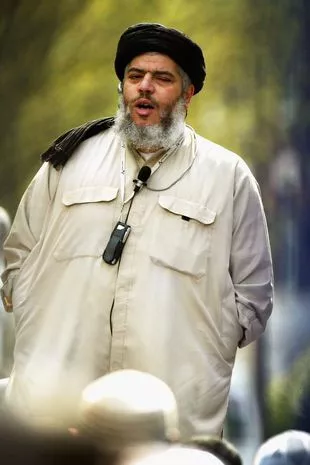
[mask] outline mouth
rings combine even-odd
[[[156,107],[154,103],[153,103],[148,99],[142,99],[140,98],[135,102],[134,107],[138,115],[143,116],[149,116]]]

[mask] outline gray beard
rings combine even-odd
[[[129,110],[126,106],[122,94],[119,98],[119,105],[115,120],[114,128],[115,132],[121,135],[126,141],[130,145],[139,150],[149,152],[156,151],[160,149],[167,150],[176,143],[184,132],[185,125],[184,122],[186,114],[184,98],[180,97],[173,107],[165,111],[165,114],[161,115],[161,121],[157,124],[146,126],[138,126],[132,119]]]

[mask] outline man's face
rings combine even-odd
[[[130,114],[132,121],[138,126],[147,126],[161,123],[162,119],[171,113],[176,103],[182,94],[182,79],[179,73],[177,64],[167,56],[157,53],[147,53],[135,57],[129,64],[126,69],[123,85],[123,92],[124,102]],[[193,94],[193,86],[190,86],[184,96],[185,104],[186,108]]]

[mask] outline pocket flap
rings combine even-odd
[[[110,201],[116,198],[118,193],[118,188],[112,187],[99,186],[95,187],[85,187],[69,191],[64,192],[62,199],[63,204],[67,206],[83,203],[99,202],[103,201],[104,202]]]
[[[187,200],[171,196],[159,196],[159,202],[160,206],[169,211],[176,214],[187,217],[191,219],[194,219],[204,224],[211,224],[215,221],[216,213],[201,204],[197,203],[191,202]]]

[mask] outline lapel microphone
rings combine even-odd
[[[151,169],[149,166],[145,165],[140,170],[137,176],[137,179],[134,179],[133,181],[135,185],[134,190],[134,192],[135,194],[139,192],[139,191],[143,185],[146,185],[146,182],[149,178],[151,174]]]

